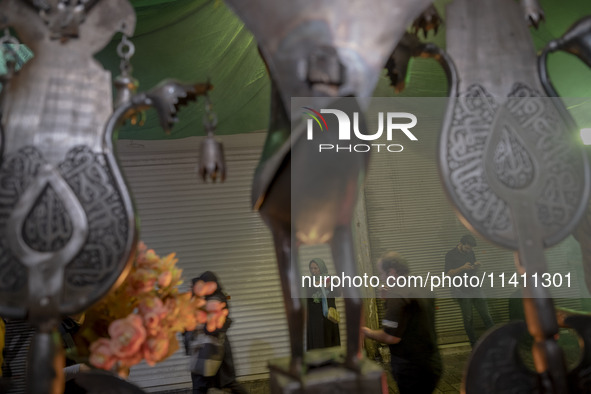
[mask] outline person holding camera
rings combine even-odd
[[[449,251],[445,257],[445,274],[452,277],[467,275],[468,280],[464,281],[465,287],[451,287],[451,293],[458,303],[460,307],[463,319],[464,328],[469,339],[472,348],[477,340],[473,325],[473,307],[479,313],[487,329],[495,325],[489,312],[488,305],[481,288],[469,286],[469,278],[477,274],[482,265],[476,259],[473,248],[477,246],[476,240],[473,236],[468,234],[461,237],[458,245]]]

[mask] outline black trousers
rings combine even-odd
[[[221,387],[217,384],[217,380],[215,376],[211,377],[206,377],[199,375],[192,374],[192,379],[193,387],[192,394],[206,394],[209,388],[230,389],[232,393],[241,394],[247,394],[247,391],[235,380],[231,382],[225,386]]]
[[[431,370],[428,368],[411,363],[403,359],[393,356],[391,361],[392,375],[397,384],[401,394],[431,394],[435,389],[441,374]]]
[[[232,393],[239,394],[247,394],[247,392],[236,380],[235,370],[233,360],[231,348],[228,338],[226,337],[224,344],[224,358],[219,370],[215,376],[207,377],[195,374],[191,374],[193,387],[193,394],[205,394],[209,388],[230,389]]]

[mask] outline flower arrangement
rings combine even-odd
[[[182,270],[176,267],[177,260],[174,253],[162,258],[140,241],[134,262],[127,279],[117,288],[86,312],[84,320],[76,337],[78,355],[87,357],[90,364],[97,368],[108,370],[116,370],[123,375],[130,367],[144,360],[150,365],[160,362],[174,353],[179,347],[176,336],[178,332],[194,330],[198,324],[207,324],[207,330],[212,331],[223,326],[228,312],[225,303],[214,300],[206,301],[205,296],[215,292],[217,285],[213,282],[206,283],[198,281],[193,288],[193,293],[189,292],[179,293],[178,286],[182,283],[181,276]],[[80,353],[80,349],[87,349],[86,354]]]

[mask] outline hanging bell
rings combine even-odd
[[[226,172],[225,160],[222,143],[216,140],[213,135],[208,135],[202,143],[201,148],[199,166],[198,172],[204,182],[206,182],[209,177],[214,183],[219,178],[221,182],[225,182]]]
[[[204,117],[204,126],[207,134],[200,147],[200,156],[198,168],[198,172],[204,182],[206,182],[209,177],[214,183],[219,178],[221,182],[225,182],[226,172],[226,167],[222,143],[215,139],[214,132],[217,125],[217,116],[212,111],[212,107],[208,97],[206,99],[206,103],[205,107],[206,113]]]

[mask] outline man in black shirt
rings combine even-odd
[[[489,312],[487,302],[481,289],[478,287],[464,286],[466,287],[451,287],[451,293],[459,304],[462,314],[464,327],[470,343],[473,347],[477,339],[473,325],[473,306],[481,317],[487,329],[493,326],[494,324]],[[477,261],[472,248],[476,247],[476,239],[471,235],[464,235],[460,240],[457,246],[448,252],[445,257],[445,273],[449,276],[462,276],[467,275],[468,281],[465,283],[470,283],[469,278],[476,275],[482,264]]]
[[[391,287],[383,295],[386,300],[386,311],[382,324],[383,328],[379,330],[373,330],[362,326],[362,332],[369,338],[389,345],[391,357],[392,374],[397,383],[400,393],[427,394],[433,392],[441,375],[442,370],[440,354],[437,345],[435,328],[434,307],[434,298],[421,298],[420,289],[408,287]],[[393,278],[409,275],[409,269],[405,260],[397,253],[391,252],[384,255],[377,263],[382,282],[389,276]]]

